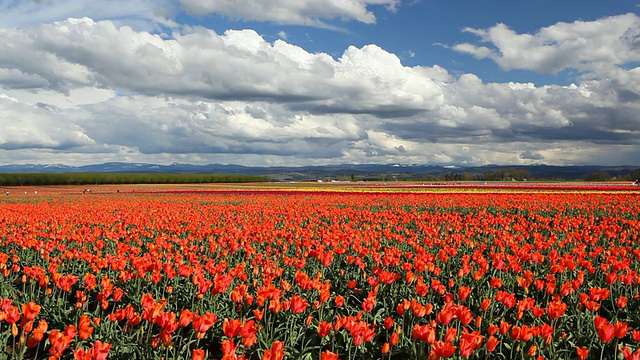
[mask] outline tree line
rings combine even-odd
[[[585,176],[584,180],[586,181],[601,182],[614,180],[629,181],[635,181],[640,179],[640,170],[634,170],[636,171],[631,171],[628,175],[615,177],[608,173],[603,171],[597,172],[593,172]]]
[[[260,182],[270,182],[269,178],[260,176],[227,174],[176,174],[154,173],[0,173],[0,186],[61,185],[89,185],[112,184],[181,184],[212,183],[237,183]]]

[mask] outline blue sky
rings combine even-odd
[[[249,165],[296,165],[346,163],[495,164],[640,164],[640,41],[640,7],[636,1],[541,1],[313,0],[118,0],[89,2],[80,0],[0,0],[0,97],[0,163],[61,163],[74,165],[114,161],[169,163],[233,163]]]

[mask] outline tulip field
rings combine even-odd
[[[18,187],[0,199],[0,359],[461,359],[640,359],[640,188],[627,185],[614,186],[440,187],[335,187],[310,184],[306,186],[270,188],[266,185],[214,186],[188,190],[163,188],[129,191],[97,187],[89,193],[74,190],[24,191]]]

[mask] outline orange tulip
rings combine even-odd
[[[234,338],[240,333],[241,327],[241,320],[239,319],[224,319],[223,322],[222,328],[224,333],[226,337],[230,338]]]
[[[204,360],[205,356],[205,351],[201,349],[194,349],[192,355],[192,360]]]
[[[84,314],[80,316],[78,327],[79,332],[79,336],[81,340],[85,340],[89,338],[89,337],[92,333],[94,329],[91,325],[92,325],[91,319],[85,314]]]
[[[217,320],[217,316],[214,314],[208,312],[202,315],[193,314],[193,318],[192,325],[196,331],[198,337],[199,335],[201,339],[207,331],[212,327]]]
[[[283,343],[279,341],[275,341],[272,345],[271,349],[265,351],[261,359],[262,360],[280,360],[284,359],[284,343]]]
[[[328,350],[325,350],[325,351],[321,353],[321,360],[337,360],[339,359],[338,354],[332,352]]]
[[[94,360],[106,360],[109,354],[112,344],[106,343],[101,342],[103,341],[97,340],[96,341],[93,345],[92,349],[93,357]]]
[[[28,304],[24,304],[22,305],[22,309],[24,316],[25,321],[30,321],[35,319],[39,313],[41,309],[41,306],[33,302],[29,302]]]
[[[499,340],[494,336],[490,336],[487,340],[485,345],[487,349],[489,352],[493,352],[499,342]]]

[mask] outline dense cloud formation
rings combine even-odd
[[[483,45],[466,43],[451,46],[455,50],[496,61],[502,68],[550,72],[571,69],[582,73],[579,84],[537,86],[530,83],[488,83],[472,73],[453,75],[441,66],[404,66],[398,56],[376,45],[346,48],[340,56],[309,52],[282,39],[271,42],[253,30],[229,30],[221,34],[202,27],[176,27],[172,35],[163,35],[118,25],[117,21],[75,18],[38,25],[0,28],[0,158],[3,162],[64,163],[73,164],[122,160],[127,161],[303,165],[308,164],[385,162],[483,164],[526,164],[542,162],[554,164],[611,163],[610,154],[616,154],[617,163],[638,164],[640,136],[640,69],[629,65],[640,60],[640,18],[632,13],[588,22],[558,23],[532,34],[518,34],[501,24],[488,29],[465,29],[479,37]],[[327,18],[347,18],[367,23],[376,21],[366,6],[383,5],[393,10],[396,0],[333,1],[317,10],[315,1],[275,2],[292,14],[286,18],[301,24],[316,24]],[[249,14],[244,1],[181,0],[187,11],[200,14],[215,12],[231,17],[285,22],[272,13]]]

